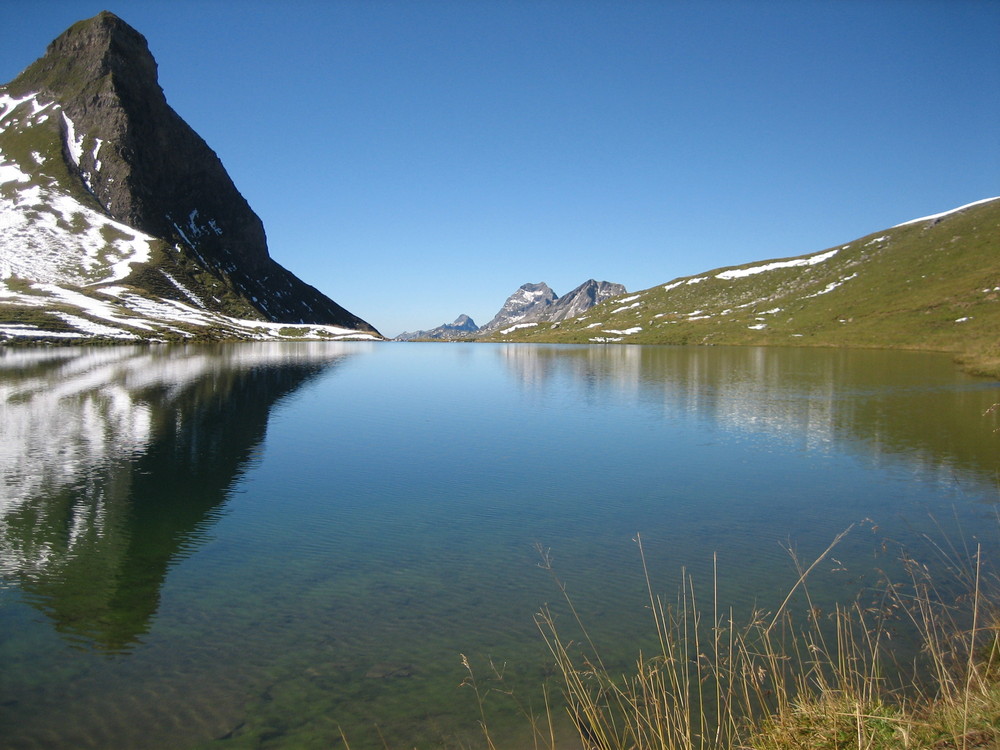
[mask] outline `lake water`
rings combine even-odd
[[[655,587],[671,599],[685,569],[699,587],[710,587],[714,554],[718,558],[720,600],[741,610],[777,606],[797,577],[786,546],[810,562],[849,524],[871,519],[851,532],[811,582],[816,602],[848,601],[889,567],[897,541],[920,552],[923,531],[996,550],[1000,429],[998,384],[961,375],[946,356],[898,352],[790,349],[448,344],[301,343],[210,346],[0,349],[0,748],[324,748],[338,746],[341,727],[353,747],[475,747],[479,738],[475,694],[462,683],[464,653],[486,689],[492,662],[536,713],[550,664],[532,617],[544,603],[560,601],[559,589],[540,564],[538,545],[548,554],[609,663],[626,665],[652,636],[636,536],[640,533]],[[512,701],[492,693],[486,702],[493,731],[516,747],[525,724]]]

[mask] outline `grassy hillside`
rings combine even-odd
[[[880,347],[953,351],[971,370],[1000,376],[1000,198],[938,216],[912,222],[872,234],[843,245],[802,256],[710,271],[609,300],[573,320],[497,332],[488,340],[581,343],[703,344]]]

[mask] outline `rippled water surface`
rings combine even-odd
[[[537,551],[546,550],[609,663],[627,664],[651,634],[636,536],[640,534],[656,588],[671,597],[685,569],[698,586],[711,584],[713,557],[718,558],[720,599],[740,610],[777,606],[797,576],[787,548],[810,561],[842,530],[864,520],[836,549],[838,563],[816,571],[812,592],[820,604],[849,599],[891,564],[884,542],[920,548],[921,534],[959,528],[954,539],[996,550],[1000,443],[997,384],[965,377],[944,356],[891,352],[740,348],[595,347],[385,344],[249,344],[213,347],[26,349],[0,351],[0,748],[322,748],[338,746],[341,728],[353,747],[475,747],[479,741],[475,694],[463,687],[463,653],[487,688],[493,662],[522,699],[539,712],[549,664],[532,615],[561,596]],[[492,693],[487,706],[495,733],[516,747],[525,725],[512,702]]]

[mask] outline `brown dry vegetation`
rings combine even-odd
[[[653,654],[637,654],[632,671],[614,674],[606,666],[559,579],[552,573],[572,616],[565,625],[546,607],[535,618],[555,663],[555,682],[565,706],[549,691],[543,715],[524,712],[534,735],[533,747],[562,750],[568,746],[593,750],[964,750],[1000,747],[1000,642],[993,575],[988,577],[979,549],[967,560],[948,559],[945,568],[957,573],[967,594],[946,602],[925,565],[905,557],[906,580],[884,582],[875,606],[858,601],[823,617],[811,605],[808,583],[810,571],[828,555],[846,531],[808,568],[796,561],[799,576],[784,603],[773,614],[760,611],[741,624],[707,592],[707,610],[689,578],[682,581],[677,599],[669,604],[656,593],[646,570],[651,622],[658,646]],[[485,697],[503,687],[482,687],[466,659],[467,686],[474,689],[481,709],[479,719],[488,748],[503,748],[491,735]],[[919,641],[919,654],[909,663],[896,663],[891,640],[900,622],[906,623]],[[808,606],[804,618],[793,617],[788,605],[794,596]],[[570,745],[560,727],[571,727]]]

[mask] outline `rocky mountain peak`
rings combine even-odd
[[[492,320],[480,329],[481,333],[490,333],[514,325],[520,325],[539,322],[556,322],[578,316],[590,308],[612,297],[624,294],[626,290],[623,285],[604,281],[600,282],[590,279],[562,297],[557,296],[553,290],[544,282],[536,284],[532,283],[524,284],[509,297],[501,309]]]
[[[557,299],[545,319],[552,322],[560,321],[576,317],[592,307],[606,300],[626,293],[626,288],[620,284],[590,279],[570,292]]]
[[[535,320],[549,307],[556,301],[557,295],[545,282],[524,284],[510,296],[492,320],[480,329],[484,333],[493,331],[502,327],[528,320]]]
[[[401,333],[394,338],[398,341],[406,341],[440,339],[448,340],[468,338],[472,334],[476,333],[479,329],[470,316],[461,313],[453,323],[442,325],[432,329]]]
[[[157,79],[157,65],[142,34],[108,11],[73,25],[49,45],[45,54],[0,91],[19,99],[35,95],[40,107],[55,103],[59,114],[46,128],[58,128],[68,189],[75,200],[173,247],[182,258],[172,255],[170,277],[183,283],[213,309],[239,317],[259,316],[271,322],[324,324],[374,332],[374,328],[286,270],[270,257],[263,224],[234,185],[216,153],[169,105]],[[173,282],[166,283],[160,269],[151,266],[135,271],[129,282],[162,296],[186,301]],[[205,283],[213,290],[197,291]]]
[[[157,78],[157,66],[144,36],[111,12],[103,11],[95,17],[78,22],[49,44],[45,55],[22,73],[15,85],[48,94],[58,99],[68,98],[75,99],[102,83],[111,75],[114,84],[129,94],[145,96],[157,93],[162,103],[166,103]]]
[[[75,24],[50,44],[45,55],[25,70],[8,88],[15,93],[37,92],[55,99],[63,108],[67,157],[95,198],[112,217],[157,237],[197,246],[197,250],[224,265],[239,245],[239,261],[261,271],[268,256],[263,226],[232,183],[216,154],[170,107],[158,83],[156,63],[142,34],[108,11]],[[210,221],[227,233],[232,239],[216,240]],[[196,212],[195,221],[187,221]]]

